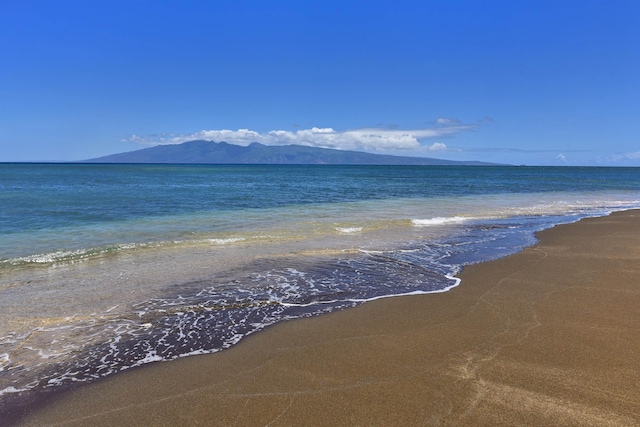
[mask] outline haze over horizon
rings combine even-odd
[[[192,140],[224,141],[233,144],[298,145],[440,159],[535,165],[589,165],[640,166],[640,17],[640,2],[632,0],[608,1],[488,1],[464,0],[453,2],[415,1],[248,1],[232,2],[123,0],[86,2],[29,0],[3,3],[0,26],[0,161],[77,161],[163,144],[174,144]]]

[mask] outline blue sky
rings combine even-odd
[[[334,0],[277,1],[48,0],[0,0],[0,161],[79,160],[161,144],[204,139],[234,143],[299,144],[382,153],[534,165],[640,165],[640,0],[375,1]]]

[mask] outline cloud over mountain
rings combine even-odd
[[[447,146],[439,141],[429,145],[421,142],[427,140],[472,130],[476,126],[457,124],[447,124],[443,126],[431,128],[403,130],[399,129],[367,128],[339,131],[332,128],[319,128],[301,129],[293,131],[283,130],[274,130],[267,132],[260,132],[247,129],[230,130],[226,129],[216,130],[204,130],[192,134],[143,136],[133,135],[125,140],[143,146],[170,144],[176,144],[193,140],[224,141],[233,144],[245,146],[255,142],[267,145],[297,145],[344,150],[357,150],[373,152],[406,151],[447,151]]]

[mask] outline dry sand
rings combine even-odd
[[[467,426],[530,425],[537,426],[640,425],[640,211],[629,211],[558,227],[540,233],[541,244],[510,257],[465,268],[461,275],[462,285],[447,293],[380,300],[352,309],[315,318],[283,323],[247,338],[236,347],[220,353],[151,365],[58,395],[24,421],[26,425],[207,425],[243,426],[360,425],[424,425]]]

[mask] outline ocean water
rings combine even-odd
[[[224,350],[250,334],[283,320],[317,315],[390,296],[444,292],[459,284],[456,275],[463,266],[505,256],[535,243],[534,232],[589,216],[602,216],[614,211],[640,207],[640,168],[303,166],[0,164],[0,399],[67,384],[90,381],[143,364]]]

